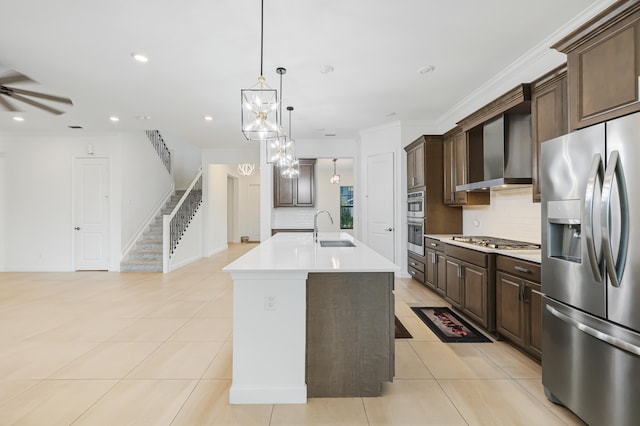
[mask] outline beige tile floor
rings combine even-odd
[[[571,412],[549,403],[543,395],[540,366],[504,342],[485,344],[445,344],[440,342],[408,307],[446,305],[442,299],[411,279],[396,279],[396,313],[414,338],[396,340],[396,377],[379,398],[310,399],[306,405],[228,405],[228,392],[231,382],[232,346],[232,281],[220,268],[254,246],[250,244],[237,244],[221,254],[194,263],[169,274],[92,272],[64,273],[0,273],[0,425],[411,425],[548,425],[583,424]]]

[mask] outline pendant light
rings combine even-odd
[[[278,129],[277,136],[272,139],[268,139],[266,145],[266,162],[270,164],[276,164],[280,166],[284,165],[286,161],[291,160],[294,156],[295,146],[295,142],[284,130],[283,125],[282,102],[283,98],[282,77],[286,72],[286,68],[280,67],[275,70],[280,76],[280,94],[279,113],[280,121],[278,124]],[[289,122],[290,120],[290,110],[289,112]]]
[[[295,145],[293,142],[286,151],[285,159],[281,167],[281,176],[287,178],[297,178],[299,174],[299,162],[295,154]],[[291,106],[288,106],[287,109],[289,113],[289,135],[291,135],[291,112],[295,109]],[[294,140],[290,138],[292,142]]]
[[[340,181],[340,175],[338,175],[336,171],[336,166],[337,160],[335,157],[333,160],[334,171],[333,174],[330,179],[330,183],[335,184],[339,183]]]
[[[264,0],[261,0],[260,49],[260,74],[258,78],[258,83],[249,89],[241,89],[241,121],[242,131],[246,139],[250,141],[261,141],[277,137],[277,125],[278,121],[277,112],[278,101],[277,91],[271,88],[265,83],[265,79],[263,75],[263,38],[264,32],[263,28],[264,18]]]

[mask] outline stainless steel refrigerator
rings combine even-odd
[[[547,396],[553,401],[565,405],[590,425],[640,425],[640,113],[580,130],[543,143],[541,160],[543,333],[542,380]]]

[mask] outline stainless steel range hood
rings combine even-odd
[[[456,191],[470,191],[489,190],[489,188],[496,188],[532,185],[532,153],[531,118],[530,114],[505,114],[483,125],[483,154],[484,180],[456,186]]]

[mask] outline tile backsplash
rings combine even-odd
[[[532,203],[532,191],[530,187],[516,189],[496,190],[491,190],[491,204],[487,206],[473,206],[463,207],[463,234],[468,235],[483,235],[540,243],[541,239],[541,203]]]
[[[314,216],[316,211],[315,207],[295,207],[293,208],[279,208],[273,209],[272,220],[272,228],[277,229],[313,229]]]

